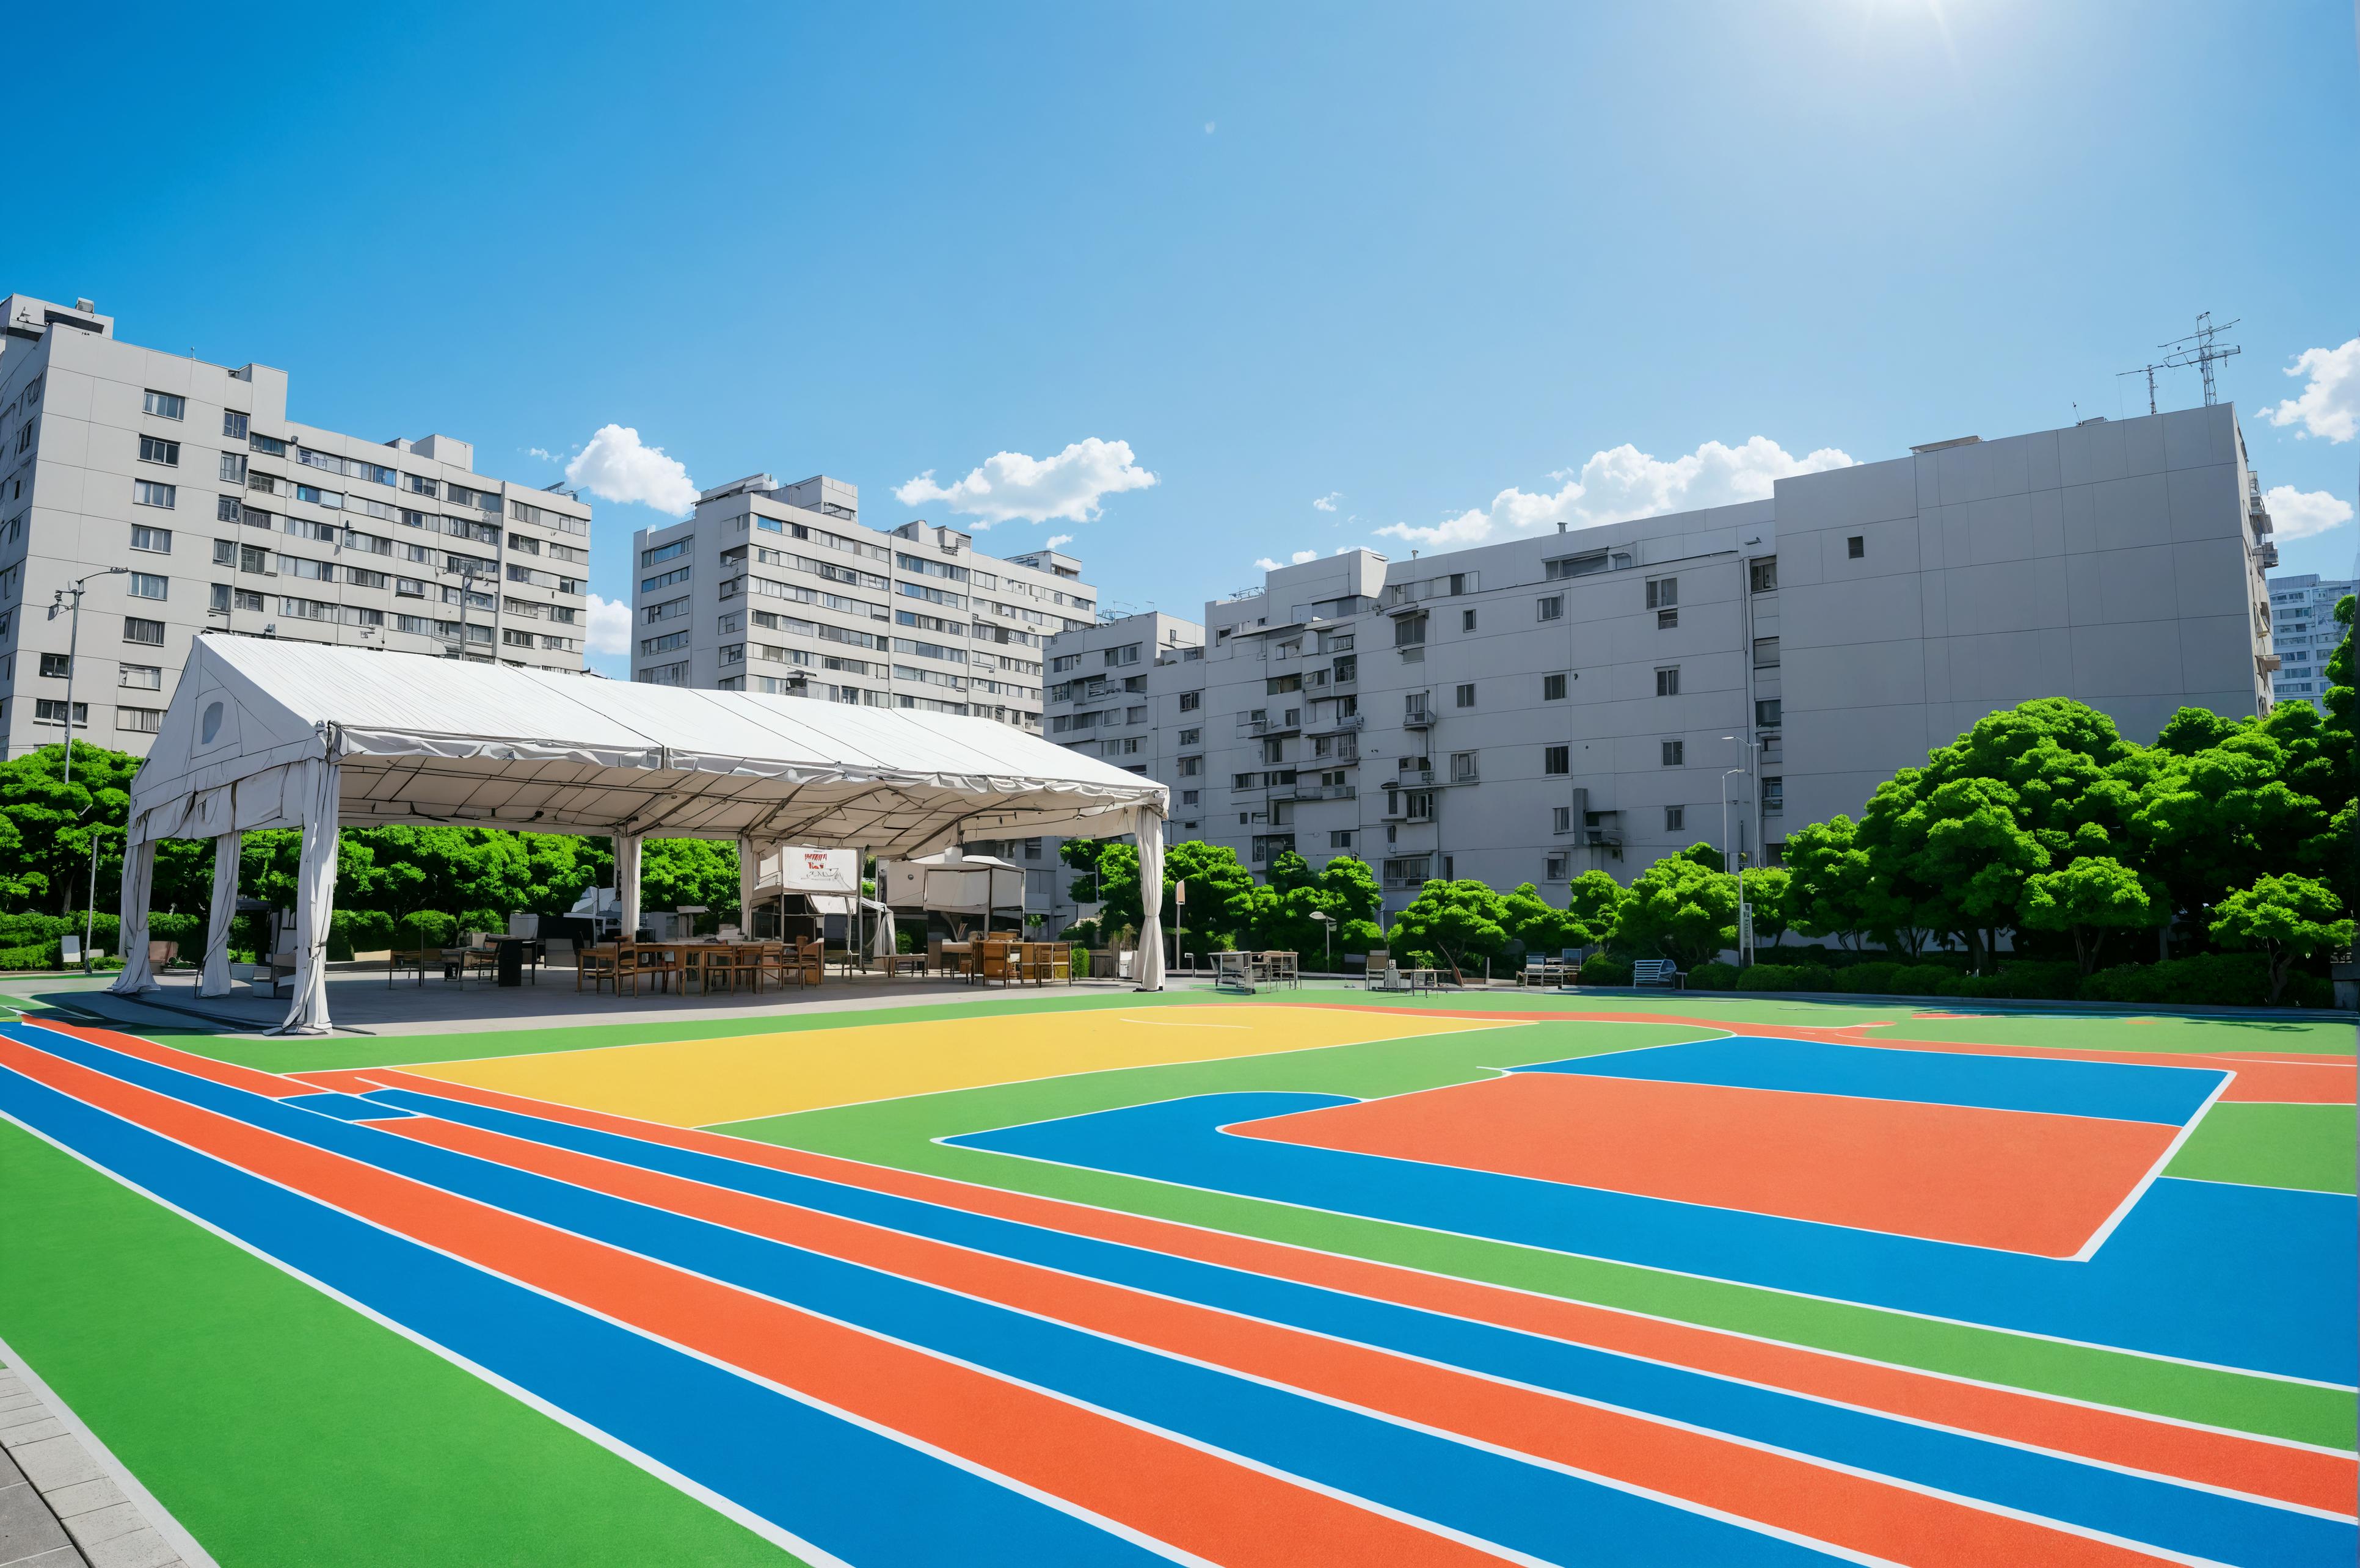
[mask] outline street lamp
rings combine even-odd
[[[1332,948],[1333,927],[1336,923],[1336,918],[1324,910],[1315,910],[1310,917],[1323,925],[1323,966],[1328,971],[1333,973]]]
[[[70,614],[70,634],[64,718],[65,731],[62,783],[71,784],[74,718],[73,688],[77,671],[79,615],[87,584],[95,578],[130,572],[127,567],[116,566],[88,573],[56,591],[46,618],[53,621],[61,612]],[[86,916],[82,955],[85,974],[92,972],[91,940],[93,931],[98,824],[92,824],[90,868],[85,890]],[[66,602],[69,593],[72,597],[70,609]],[[93,807],[96,805],[96,794],[93,793]]]
[[[1727,782],[1733,776],[1751,776],[1754,752],[1758,752],[1760,742],[1754,741],[1740,742],[1736,735],[1728,735],[1721,738],[1747,746],[1746,760],[1738,767],[1724,771],[1721,777],[1724,872],[1728,872],[1733,854],[1739,897],[1739,952],[1741,966],[1749,962],[1752,951],[1750,910],[1746,898],[1743,878],[1746,854],[1732,850],[1730,831],[1730,800]]]

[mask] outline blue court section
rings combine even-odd
[[[345,1121],[359,1121],[399,1119],[410,1114],[394,1107],[378,1105],[362,1097],[338,1093],[324,1092],[317,1094],[286,1096],[279,1103],[315,1112]]]
[[[957,1137],[952,1144],[1345,1214],[2091,1343],[2349,1386],[2355,1377],[2359,1213],[2350,1196],[2159,1179],[2089,1262],[2058,1260],[1465,1170],[1225,1134],[1225,1126],[1351,1102],[1320,1094],[1263,1093],[1199,1096]]]
[[[1517,1071],[1694,1083],[2185,1125],[2229,1075],[2218,1070],[2027,1057],[1910,1051],[1787,1039],[1736,1037],[1614,1052],[1524,1067]]]

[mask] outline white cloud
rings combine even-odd
[[[1137,465],[1128,441],[1089,438],[1046,460],[1001,451],[947,488],[936,484],[930,469],[893,492],[902,505],[914,506],[940,500],[956,511],[981,518],[981,528],[1008,520],[1089,522],[1098,518],[1104,495],[1155,485],[1159,477]]]
[[[566,480],[587,488],[595,496],[615,503],[639,503],[677,517],[693,512],[698,493],[683,464],[665,454],[661,448],[643,446],[637,430],[610,423],[600,428],[583,450],[566,465]]]
[[[622,655],[629,652],[632,620],[628,602],[606,599],[594,593],[588,596],[586,643],[587,652],[605,655]]]
[[[1546,529],[1560,522],[1579,528],[1657,514],[1770,497],[1775,479],[1852,465],[1854,460],[1839,450],[1824,447],[1797,459],[1765,437],[1755,436],[1736,448],[1708,441],[1693,453],[1668,460],[1659,460],[1628,444],[1594,453],[1578,471],[1559,470],[1549,476],[1564,483],[1555,493],[1533,494],[1513,487],[1500,492],[1487,507],[1470,509],[1430,528],[1395,523],[1374,531],[1428,547],[1471,545],[1497,537]]]
[[[1257,569],[1266,572],[1273,572],[1281,569],[1281,563],[1268,557],[1258,558],[1254,564]]]
[[[1052,536],[1044,541],[1043,548],[1054,550],[1073,541],[1075,536],[1068,534],[1059,534]]]
[[[1328,495],[1314,500],[1311,504],[1315,510],[1332,513],[1337,510],[1337,505],[1340,497],[1341,492],[1331,492]]]
[[[1208,136],[1216,133],[1216,122],[1212,121],[1204,122],[1204,133]]]
[[[530,447],[527,449],[529,455],[546,462],[556,463],[565,463],[568,458],[563,454],[538,447]]]
[[[2299,492],[2289,485],[2279,485],[2266,492],[2265,503],[2274,523],[2274,537],[2281,540],[2301,539],[2326,532],[2353,518],[2354,506],[2326,491]]]
[[[2309,378],[2300,397],[2261,410],[2260,417],[2277,426],[2300,425],[2297,437],[2318,436],[2338,445],[2360,434],[2360,336],[2333,348],[2307,349],[2284,374]]]
[[[1316,550],[1303,550],[1293,552],[1285,564],[1303,564],[1319,560],[1319,552]],[[1267,572],[1280,570],[1283,563],[1269,557],[1262,557],[1255,562],[1258,569]]]

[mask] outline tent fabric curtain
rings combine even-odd
[[[898,938],[894,914],[889,906],[879,903],[873,906],[877,914],[877,920],[874,941],[869,950],[874,956],[886,959],[896,953]]]
[[[158,989],[148,955],[148,916],[157,846],[154,839],[146,839],[128,849],[121,877],[119,931],[125,966],[109,991],[127,995]]]
[[[641,839],[638,835],[617,833],[614,839],[615,875],[620,921],[620,939],[627,942],[634,940],[640,925],[640,881]]]
[[[1164,852],[1162,812],[1143,805],[1134,810],[1133,827],[1138,854],[1143,915],[1134,971],[1140,991],[1159,991],[1164,988],[1164,972],[1161,908],[1163,898]]]
[[[750,935],[752,929],[751,915],[754,908],[759,870],[759,847],[752,838],[741,835],[737,841],[738,859],[738,924],[740,931]]]
[[[227,832],[213,838],[215,855],[207,937],[198,990],[201,998],[230,996],[233,984],[228,948],[235,912],[243,835]]]
[[[303,825],[297,893],[297,964],[292,1003],[284,1022],[270,1033],[279,1035],[327,1033],[331,1029],[326,985],[326,945],[333,915],[339,839],[340,768],[334,761],[321,757],[303,764]]]

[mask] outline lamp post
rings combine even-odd
[[[79,615],[87,584],[95,578],[129,572],[129,568],[117,566],[88,573],[56,590],[46,618],[53,620],[62,612],[69,613],[70,633],[64,717],[65,734],[62,783],[71,784],[74,713],[73,691],[77,670]],[[85,975],[92,971],[91,943],[94,919],[95,880],[99,825],[93,822],[91,830],[91,856],[85,891],[86,916],[82,956]],[[70,609],[66,602],[69,593],[72,597]],[[93,792],[93,806],[97,804]]]
[[[1310,917],[1323,925],[1323,968],[1329,973],[1333,973],[1332,948],[1333,927],[1336,923],[1335,917],[1324,910],[1315,910]]]
[[[1738,767],[1724,771],[1721,777],[1724,872],[1729,871],[1732,855],[1735,859],[1735,874],[1738,884],[1738,922],[1740,964],[1742,967],[1751,962],[1752,943],[1750,909],[1746,899],[1743,875],[1747,855],[1732,848],[1730,834],[1730,800],[1727,781],[1733,776],[1752,776],[1753,753],[1758,751],[1760,743],[1756,741],[1740,742],[1736,735],[1721,737],[1748,747],[1745,761]]]

